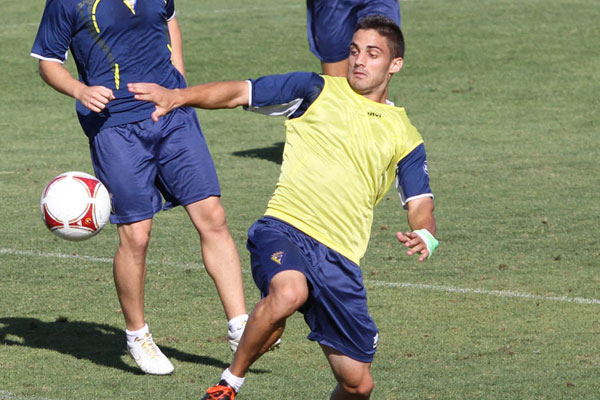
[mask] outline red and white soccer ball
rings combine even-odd
[[[95,177],[84,172],[72,171],[58,175],[48,183],[41,196],[41,213],[42,219],[50,231],[62,238],[73,241],[82,241],[95,235],[108,223],[111,207],[109,194],[105,186]]]

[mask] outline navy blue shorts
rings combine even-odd
[[[321,61],[331,63],[341,61],[348,58],[350,45],[356,26],[361,19],[369,15],[380,14],[388,17],[400,26],[400,9],[398,0],[307,0],[307,33],[310,49]]]
[[[288,224],[272,217],[264,217],[254,223],[249,230],[247,247],[250,252],[253,278],[263,297],[268,294],[270,281],[277,273],[287,270],[297,270],[305,275],[309,285],[309,296],[307,302],[299,309],[311,330],[308,339],[316,341],[361,362],[371,362],[376,351],[378,336],[378,330],[368,311],[366,291],[360,267],[335,251],[329,248]]]
[[[129,223],[151,218],[159,211],[179,205],[187,205],[211,196],[220,196],[220,187],[214,165],[194,109],[190,108],[179,108],[160,118],[156,124],[150,119],[103,129],[90,141],[90,149],[92,162],[96,176],[105,184],[111,196],[113,210],[110,217],[111,223]]]

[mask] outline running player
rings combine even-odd
[[[379,332],[367,309],[367,298],[359,263],[367,248],[375,205],[383,198],[395,179],[411,231],[396,234],[397,240],[422,262],[430,257],[437,246],[433,196],[429,184],[425,149],[421,136],[408,119],[404,109],[386,104],[385,97],[389,81],[403,66],[404,42],[400,28],[385,16],[368,16],[359,23],[350,46],[348,79],[300,72],[264,77],[254,80],[210,83],[177,90],[168,90],[155,84],[139,83],[128,85],[136,98],[156,103],[153,120],[165,118],[177,107],[185,105],[210,109],[244,106],[249,110],[288,117],[286,139],[280,177],[264,217],[250,227],[247,247],[250,251],[253,277],[263,296],[251,314],[232,364],[223,372],[220,382],[208,389],[202,400],[233,400],[240,389],[249,368],[282,334],[287,318],[297,311],[302,312],[311,331],[308,338],[319,343],[338,382],[330,399],[368,399],[374,386],[370,368],[377,345]]]
[[[185,82],[181,35],[172,0],[48,0],[31,53],[39,62],[40,75],[53,88],[76,99],[76,110],[81,125],[89,140],[92,163],[96,175],[106,186],[111,194],[113,211],[109,220],[118,225],[119,243],[114,259],[114,281],[126,324],[127,347],[136,362],[145,373],[163,375],[173,372],[173,365],[154,343],[144,316],[144,294],[146,270],[146,258],[154,213],[182,204],[200,235],[204,266],[215,283],[229,322],[229,336],[232,349],[237,347],[246,319],[240,262],[236,247],[227,227],[225,213],[220,201],[220,189],[215,169],[194,109],[180,108],[156,124],[150,118],[154,105],[136,100],[127,89],[127,82],[146,81],[155,82],[170,88],[185,88]],[[75,79],[64,66],[69,47],[77,66],[80,79]]]

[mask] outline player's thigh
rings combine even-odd
[[[220,196],[220,188],[214,164],[205,139],[194,110],[190,108],[180,108],[174,110],[166,116],[159,127],[162,132],[162,139],[157,154],[159,172],[157,184],[166,200],[165,209],[177,205],[187,205],[212,196]]]
[[[300,273],[304,276],[307,265],[306,260],[299,250],[299,245],[290,235],[286,226],[283,222],[270,218],[262,218],[254,223],[249,230],[248,235],[247,248],[250,253],[250,259],[253,278],[258,288],[260,289],[263,296],[267,296],[270,292],[271,286],[271,282],[276,275],[284,271],[296,271]]]
[[[370,15],[383,15],[389,18],[393,21],[399,26],[401,21],[400,14],[400,6],[398,0],[366,0],[368,1],[363,1],[361,7],[357,10],[356,17],[358,22],[363,18]]]
[[[322,61],[329,63],[337,62],[343,60],[348,57],[349,51],[349,46],[357,22],[356,9],[356,5],[360,1],[338,0],[307,0],[307,34],[310,50]]]
[[[157,173],[157,167],[154,161],[154,148],[151,140],[146,136],[151,136],[153,132],[148,132],[148,126],[143,122],[114,126],[102,130],[93,139],[90,144],[90,151],[94,170],[96,175],[106,186],[111,196],[112,208],[110,219],[112,223],[129,223],[150,218],[162,208],[162,200],[160,192],[154,184]]]

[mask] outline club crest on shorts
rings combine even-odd
[[[283,259],[285,255],[285,252],[283,251],[279,251],[274,253],[271,255],[271,260],[272,260],[280,265],[282,264]]]

